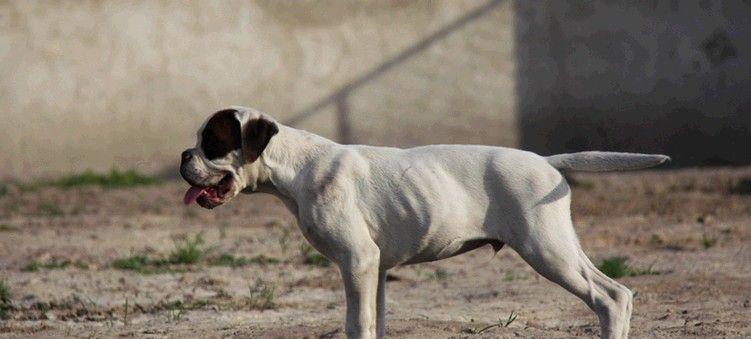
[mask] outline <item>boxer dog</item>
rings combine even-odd
[[[385,336],[385,283],[387,270],[396,266],[445,259],[489,244],[497,251],[507,244],[542,276],[564,288],[585,302],[599,317],[602,338],[627,338],[633,298],[630,290],[599,271],[583,252],[573,227],[570,212],[570,188],[559,170],[603,171],[641,169],[661,164],[669,160],[668,156],[609,152],[585,152],[544,157],[530,152],[500,147],[469,145],[432,145],[406,149],[339,144],[315,134],[285,126],[263,112],[243,107],[231,107],[212,114],[197,132],[197,145],[182,153],[180,173],[190,186],[183,199],[186,204],[196,203],[208,209],[224,204],[240,193],[266,192],[278,196],[296,217],[301,232],[314,248],[334,262],[340,270],[346,295],[346,333],[349,338],[381,338]]]

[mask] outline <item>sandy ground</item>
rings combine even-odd
[[[185,184],[174,182],[156,186],[106,190],[94,187],[65,190],[50,188],[34,192],[6,191],[0,198],[0,279],[10,290],[10,300],[4,302],[6,320],[0,321],[0,337],[280,337],[343,338],[344,297],[336,267],[308,264],[301,248],[303,241],[291,216],[275,198],[263,195],[241,197],[213,212],[179,204]],[[651,269],[653,274],[619,278],[636,293],[631,331],[633,337],[749,337],[751,328],[751,195],[733,193],[733,188],[751,177],[751,168],[730,169],[657,171],[633,173],[575,174],[573,217],[585,251],[596,262],[615,256],[627,256],[634,269]],[[535,273],[512,250],[504,248],[497,255],[488,247],[443,261],[393,269],[388,287],[388,336],[397,338],[550,337],[598,336],[596,316],[579,300]],[[204,254],[197,264],[174,264],[160,270],[143,273],[112,268],[113,261],[135,255],[165,259],[182,240],[202,233]],[[242,267],[214,266],[211,262],[225,253],[255,260]],[[506,327],[494,327],[478,335],[470,332],[509,318],[512,313],[518,317]],[[39,262],[37,270],[28,265]]]

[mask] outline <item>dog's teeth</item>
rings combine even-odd
[[[186,193],[183,200],[184,204],[188,205],[193,203],[194,202],[202,195],[206,193],[207,188],[203,187],[191,186]]]

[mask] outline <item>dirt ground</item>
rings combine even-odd
[[[185,183],[171,182],[155,186],[115,189],[88,187],[70,189],[48,188],[27,192],[8,188],[0,195],[0,279],[9,292],[0,301],[0,337],[182,337],[343,338],[344,296],[337,269],[306,250],[293,218],[275,198],[264,195],[244,196],[212,211],[180,205]],[[617,279],[636,292],[631,329],[632,337],[750,337],[751,327],[751,168],[693,169],[600,174],[574,174],[573,205],[574,222],[586,253],[597,263],[610,257],[625,256],[636,275]],[[387,289],[388,336],[398,338],[590,337],[599,335],[596,316],[578,299],[536,274],[512,250],[505,248],[495,255],[489,246],[448,260],[393,269]],[[173,252],[200,234],[203,240],[194,244],[196,264],[180,262]],[[117,260],[135,256],[146,259],[147,268],[132,270],[115,268]],[[506,327],[495,326],[479,334],[472,334],[485,326],[507,321],[513,313],[518,317]]]

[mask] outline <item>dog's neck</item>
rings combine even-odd
[[[283,198],[296,200],[296,195],[303,188],[297,179],[300,172],[324,153],[329,151],[338,144],[328,139],[309,132],[278,124],[279,132],[272,138],[260,157],[263,182],[259,182],[259,191],[273,194]]]

